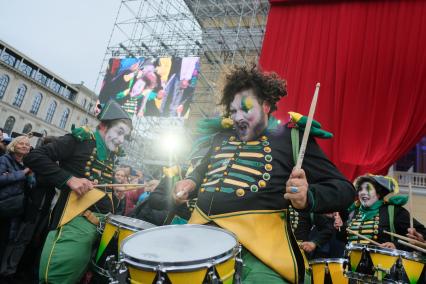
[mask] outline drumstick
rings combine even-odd
[[[398,240],[398,244],[399,243],[401,244],[412,248],[423,253],[426,253],[426,249],[420,247],[404,241],[402,240]]]
[[[94,188],[98,188],[113,187],[128,187],[131,188],[127,190],[132,190],[141,188],[142,187],[146,187],[146,184],[96,184],[98,185],[93,185]]]
[[[351,230],[348,228],[347,227],[346,231],[361,238],[375,245],[380,246],[381,244],[362,235],[356,232]]]
[[[413,228],[413,212],[412,189],[412,185],[410,180],[408,184],[409,192],[409,212],[410,224],[410,228],[414,229]],[[411,177],[410,178],[411,180]]]
[[[317,102],[320,85],[320,83],[317,83],[313,98],[311,104],[309,112],[308,117],[303,136],[296,165],[294,169],[301,169],[301,168],[305,153],[309,135],[316,106]]]
[[[383,232],[389,235],[394,236],[403,240],[411,242],[416,245],[421,247],[426,248],[426,243],[424,243],[420,241],[404,236],[384,230]]]

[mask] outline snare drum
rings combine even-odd
[[[420,283],[424,283],[420,278],[424,279],[424,270],[426,259],[414,253],[393,249],[383,248],[374,246],[359,244],[349,244],[346,249],[350,264],[350,270],[347,274],[348,278],[371,283]]]
[[[102,235],[98,249],[95,258],[92,262],[92,269],[94,273],[95,283],[102,283],[106,282],[102,280],[111,277],[108,270],[108,265],[105,260],[111,255],[115,256],[115,260],[118,260],[118,254],[120,245],[125,238],[137,232],[142,230],[156,227],[156,226],[147,222],[129,217],[111,214],[106,217],[105,226],[101,229]]]
[[[122,259],[129,271],[131,283],[142,284],[162,283],[185,284],[217,283],[218,280],[225,284],[233,283],[237,258],[241,249],[234,234],[219,228],[200,225],[170,225],[142,231],[135,234],[124,240],[120,250]]]
[[[312,271],[313,279],[313,284],[345,284],[349,283],[349,279],[344,276],[344,265],[347,260],[342,258],[331,258],[329,259],[316,259],[309,262]]]

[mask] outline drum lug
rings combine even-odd
[[[404,278],[404,271],[405,271],[402,263],[402,259],[400,255],[396,263],[396,277],[395,277],[397,281],[401,281],[401,284]]]
[[[378,281],[383,281],[385,275],[389,274],[391,272],[387,269],[382,268],[379,264],[378,266],[374,267],[375,273],[374,273]]]
[[[155,284],[161,284],[165,283],[166,279],[164,276],[166,273],[166,272],[165,268],[161,265],[160,265],[156,267],[157,275],[157,281],[156,279]]]
[[[235,270],[234,279],[233,283],[236,284],[241,284],[242,282],[241,276],[242,274],[243,266],[243,262],[241,256],[240,257],[236,257],[235,262]]]
[[[215,268],[211,268],[209,272],[208,273],[210,280],[210,284],[219,284],[219,280],[216,275],[214,269]]]
[[[157,271],[157,282],[156,280],[155,284],[161,284],[165,283],[165,278],[162,276],[163,274],[160,268]]]
[[[108,271],[110,276],[109,283],[112,284],[122,284],[127,283],[127,269],[123,262],[114,260],[116,256],[112,255],[107,257],[106,262],[108,269]]]

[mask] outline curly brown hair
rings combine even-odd
[[[274,72],[268,73],[262,72],[260,68],[254,65],[250,67],[243,66],[241,67],[235,67],[233,71],[226,76],[224,89],[220,104],[224,106],[226,111],[226,115],[229,115],[230,109],[230,105],[234,99],[235,95],[240,92],[251,89],[253,90],[260,103],[267,102],[270,104],[270,113],[277,109],[276,104],[281,98],[287,95],[286,81],[282,79]]]

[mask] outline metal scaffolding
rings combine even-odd
[[[116,18],[95,88],[98,89],[104,76],[109,58],[118,57],[201,56],[201,70],[191,107],[191,113],[187,124],[191,129],[201,117],[209,117],[220,114],[221,109],[216,107],[221,89],[222,76],[234,65],[247,65],[257,62],[261,49],[269,6],[268,0],[126,0],[122,0]],[[145,122],[149,125],[155,125],[163,123],[146,118]]]
[[[236,65],[248,65],[253,63],[257,63],[261,48],[264,34],[267,16],[269,9],[269,4],[267,0],[184,0],[201,28],[202,32],[201,50],[201,70],[204,77],[200,81],[196,92],[192,116],[192,121],[196,121],[204,115],[208,116],[221,113],[219,108],[212,109],[212,105],[217,104],[219,94],[222,88],[223,75],[227,73],[230,67]]]

